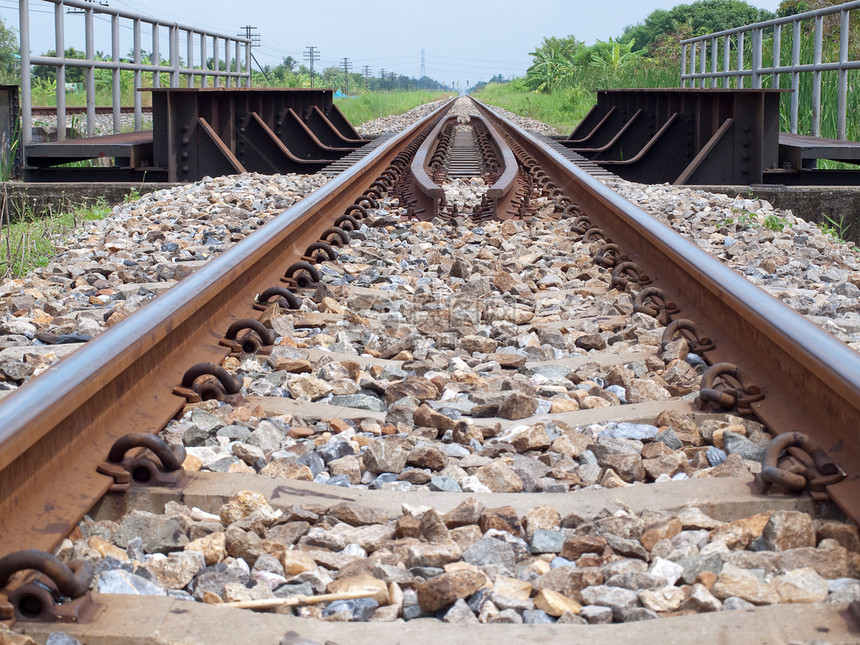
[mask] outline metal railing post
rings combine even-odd
[[[706,72],[707,45],[707,41],[700,41],[700,82],[699,86],[703,89],[706,85],[706,80],[705,76]]]
[[[136,131],[142,129],[142,98],[139,90],[142,86],[141,53],[141,20],[136,18],[133,22],[133,53],[135,69],[134,70],[133,92],[134,108],[134,125]]]
[[[186,31],[187,43],[186,42],[187,55],[186,68],[192,70],[194,66],[194,49],[193,47],[194,31]],[[194,74],[189,72],[186,76],[187,87],[195,87]]]
[[[159,23],[152,23],[152,59],[151,63],[156,66],[160,66],[160,52]],[[153,83],[152,87],[156,88],[160,87],[160,74],[156,69],[153,73]]]
[[[686,89],[687,85],[687,79],[685,78],[687,71],[687,56],[688,46],[686,43],[682,45],[681,66],[681,87]]]
[[[95,69],[94,64],[95,54],[94,41],[93,12],[93,8],[85,8],[85,54],[88,65],[86,69],[86,99],[87,121],[87,137],[92,137],[95,133]]]
[[[213,83],[213,87],[220,87],[220,64],[219,57],[218,36],[213,37],[213,68],[214,74]]]
[[[174,88],[180,86],[180,61],[178,35],[178,26],[175,24],[169,26],[169,50],[170,64],[172,68],[170,79],[170,87]]]
[[[711,77],[710,88],[716,88],[718,82],[717,78],[718,62],[718,39],[715,37],[711,39]]]
[[[800,74],[797,68],[800,62],[801,40],[801,20],[793,20],[792,45],[792,66],[791,79],[792,85],[790,125],[792,134],[798,134],[799,106],[799,88]]]
[[[203,72],[201,75],[201,88],[207,87],[207,75],[205,72],[208,63],[207,58],[206,35],[201,33],[201,39],[200,37],[201,44],[200,48],[201,56],[201,69]]]
[[[121,94],[121,71],[118,65],[115,69],[111,70],[112,76],[112,97],[113,129],[114,133],[118,133],[122,131],[121,110],[122,101]],[[119,16],[112,14],[111,19],[112,55],[112,61],[117,64],[120,62],[120,51]]]
[[[781,24],[774,25],[773,46],[773,54],[772,67],[777,68],[781,66]],[[773,80],[772,85],[773,89],[780,89],[780,73],[775,71],[772,76]]]
[[[19,0],[19,18],[20,52],[21,69],[20,71],[22,119],[21,134],[22,162],[26,165],[26,153],[25,146],[31,142],[32,134],[32,108],[30,66],[29,12],[29,0]]]
[[[252,84],[252,67],[251,69],[252,55],[251,47],[250,43],[245,43],[245,53],[246,67],[247,79],[246,86],[251,88]]]
[[[754,28],[752,31],[752,51],[751,72],[752,70],[751,84],[753,89],[761,89],[762,85],[761,77],[762,57],[762,28]]]
[[[740,31],[737,35],[737,70],[739,73],[737,79],[737,88],[741,90],[744,86],[744,77],[741,73],[744,69],[744,39],[745,35],[743,31]]]
[[[66,67],[65,64],[59,64],[56,69],[56,92],[57,114],[57,140],[61,141],[66,139],[66,113],[65,80]],[[55,29],[55,50],[58,56],[65,57],[64,34],[64,8],[62,4],[56,4],[54,13]]]
[[[821,125],[821,77],[822,73],[819,67],[822,61],[823,37],[823,16],[820,15],[815,17],[814,37],[814,54],[812,112],[812,135],[816,137],[820,137]]]
[[[724,38],[723,65],[723,70],[727,75],[723,77],[722,87],[727,90],[730,86],[730,78],[727,74],[730,72],[731,60],[731,44],[732,42],[731,35],[726,35]]]
[[[231,70],[230,45],[229,39],[224,38],[224,50],[225,72],[225,87],[231,87],[231,78],[230,74]]]
[[[848,70],[844,67],[848,60],[849,20],[849,12],[844,10],[840,12],[840,49],[839,58],[840,68],[838,71],[838,94],[837,117],[837,138],[841,140],[846,140],[847,101],[848,77]]]

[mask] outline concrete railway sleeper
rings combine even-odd
[[[446,106],[154,301],[0,403],[2,579],[9,582],[0,616],[40,642],[59,629],[83,642],[176,642],[325,642],[465,641],[579,639],[687,642],[692,629],[706,643],[738,638],[766,641],[855,640],[860,589],[860,537],[856,528],[858,463],[850,438],[860,399],[858,356],[616,196],[532,137],[479,105],[457,104],[458,119],[487,125],[473,131],[488,177],[512,174],[515,209],[487,213],[479,198],[444,196],[451,209],[431,217],[410,201],[416,195],[415,158],[446,118]],[[498,140],[517,163],[494,168],[489,160],[507,157]],[[639,621],[660,618],[660,630]]]

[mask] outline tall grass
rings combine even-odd
[[[388,115],[401,114],[417,106],[451,96],[449,93],[434,91],[400,91],[396,92],[365,92],[356,97],[335,98],[335,103],[354,126]]]

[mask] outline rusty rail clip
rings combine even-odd
[[[221,366],[210,363],[199,363],[188,369],[183,377],[181,385],[173,388],[173,394],[184,397],[190,403],[208,400],[233,401],[237,403],[241,401],[241,393],[242,381],[241,377],[232,375]],[[200,377],[209,377],[199,381]]]
[[[224,338],[219,341],[221,345],[230,348],[232,356],[239,356],[243,354],[260,354],[265,355],[270,354],[276,338],[275,332],[267,328],[257,319],[240,319],[231,324],[226,333]],[[249,330],[246,334],[237,339],[239,332]]]
[[[837,483],[846,477],[846,473],[833,462],[822,448],[809,436],[799,432],[788,432],[775,437],[768,445],[762,463],[762,470],[758,479],[762,493],[767,493],[772,485],[777,485],[793,492],[802,492],[808,489],[812,498],[822,502],[827,497],[825,491],[826,486]],[[778,462],[781,454],[789,448],[795,448],[800,450],[811,458],[814,468],[799,464],[788,469],[780,468]]]
[[[14,552],[0,559],[0,588],[4,588],[0,596],[0,620],[12,619],[24,622],[89,622],[95,613],[96,607],[88,590],[94,575],[94,568],[91,563],[80,560],[64,563],[51,554],[34,549]],[[36,570],[42,574],[10,591],[5,590],[15,574],[27,570]]]
[[[118,439],[113,445],[106,460],[96,468],[99,473],[113,477],[115,481],[110,492],[125,492],[131,484],[171,487],[177,487],[183,483],[185,475],[182,465],[186,457],[186,452],[184,446],[176,446],[172,448],[158,436],[147,433],[130,433]],[[135,448],[144,448],[150,451],[126,459],[126,453]]]
[[[709,404],[713,404],[727,410],[736,408],[739,414],[752,414],[751,403],[762,400],[764,395],[760,388],[752,382],[749,378],[738,366],[731,363],[719,363],[709,367],[702,376],[699,398],[704,404],[703,409]]]

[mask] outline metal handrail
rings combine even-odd
[[[122,10],[82,0],[42,0],[54,4],[55,56],[34,56],[30,54],[30,27],[29,0],[19,0],[19,28],[20,32],[22,147],[30,143],[32,136],[32,100],[31,67],[39,64],[56,67],[57,134],[58,140],[66,139],[65,71],[67,67],[86,68],[85,82],[87,115],[86,124],[87,137],[95,135],[95,69],[108,69],[112,71],[112,108],[114,133],[121,132],[121,98],[120,71],[134,71],[134,130],[142,129],[142,104],[140,91],[143,72],[153,72],[153,85],[160,86],[160,73],[170,74],[170,87],[179,87],[184,75],[188,87],[194,86],[194,77],[200,77],[202,87],[207,87],[208,78],[212,77],[214,87],[219,87],[222,77],[226,86],[251,86],[251,41],[245,38],[210,32],[174,22],[164,21],[131,11]],[[64,10],[68,7],[83,10],[85,21],[85,59],[65,58]],[[111,22],[111,60],[96,60],[94,40],[94,14],[109,14]],[[119,50],[120,44],[119,32],[121,20],[131,20],[133,32],[133,61],[122,60]],[[144,22],[151,26],[153,63],[143,63],[141,52],[141,26]],[[169,64],[162,65],[159,51],[159,27],[167,28],[169,37]],[[186,60],[184,66],[180,60],[179,43],[180,32],[185,34],[187,42]],[[201,68],[194,68],[194,35],[199,38]],[[205,69],[210,42],[214,69]],[[223,51],[226,70],[220,70],[219,48]],[[244,45],[244,70],[241,64],[240,51]]]
[[[851,11],[860,9],[860,0],[855,1],[682,40],[681,73],[681,87],[689,87],[705,87],[708,80],[711,88],[717,87],[718,79],[722,79],[722,88],[729,88],[730,79],[735,78],[738,88],[744,88],[744,78],[751,77],[751,88],[758,89],[762,87],[762,77],[772,76],[772,87],[779,88],[779,74],[791,74],[790,130],[796,135],[798,128],[800,73],[813,73],[812,136],[821,136],[821,94],[822,72],[838,71],[837,126],[837,139],[846,140],[848,71],[860,69],[860,61],[848,59],[849,22]],[[840,13],[839,61],[822,62],[824,16]],[[801,23],[805,20],[814,20],[814,50],[812,63],[800,64]],[[780,65],[782,25],[792,24],[792,42],[791,65]],[[773,30],[773,65],[762,66],[762,48],[764,32],[768,29]],[[752,36],[751,59],[747,65],[744,42],[747,32]],[[732,59],[731,50],[734,43],[736,53],[736,69],[731,69]],[[720,43],[722,43],[722,71],[718,71]],[[706,70],[710,60],[710,71]]]

